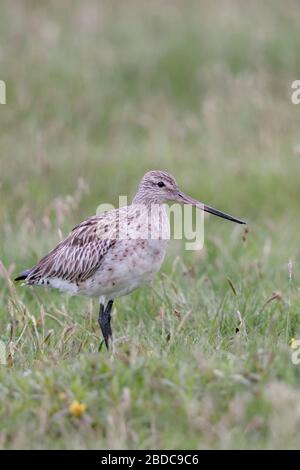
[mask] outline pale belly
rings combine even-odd
[[[78,286],[78,294],[83,294],[91,296],[106,296],[112,299],[125,295],[144,284],[152,280],[155,274],[159,271],[165,256],[168,240],[158,240],[146,239],[144,240],[121,240],[107,253],[100,268],[93,277]]]

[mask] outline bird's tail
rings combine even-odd
[[[14,281],[18,281],[25,280],[28,276],[30,273],[31,269],[27,269],[29,270],[26,270],[19,274],[14,280]]]

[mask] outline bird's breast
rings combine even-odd
[[[118,296],[127,294],[141,285],[152,280],[154,276],[159,270],[164,259],[168,242],[170,238],[169,219],[163,207],[159,207],[149,216],[141,211],[134,217],[128,218],[127,222],[126,229],[122,226],[123,219],[120,217],[120,235],[113,247],[107,252],[95,276],[84,284],[81,289],[94,294],[109,295],[113,298]]]

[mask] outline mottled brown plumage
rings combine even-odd
[[[73,229],[66,239],[61,242],[48,254],[40,260],[34,268],[33,267],[26,279],[26,284],[36,284],[43,283],[52,278],[57,278],[75,283],[82,282],[92,276],[99,267],[103,258],[108,250],[117,242],[113,239],[102,239],[97,236],[97,226],[103,222],[103,216],[93,216],[80,224]]]
[[[110,314],[113,302],[115,298],[129,293],[143,284],[152,280],[154,275],[160,268],[164,258],[168,241],[170,236],[168,218],[163,203],[169,201],[192,204],[206,211],[239,223],[244,223],[195,200],[180,191],[174,178],[166,172],[160,171],[150,171],[144,176],[139,185],[137,193],[131,205],[97,215],[90,218],[75,227],[67,237],[45,256],[32,268],[20,274],[15,280],[24,280],[25,285],[34,285],[54,287],[73,294],[82,294],[100,298],[99,322],[107,348],[109,339],[112,335],[110,324]],[[107,307],[104,311],[104,299],[108,299]]]

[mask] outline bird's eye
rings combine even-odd
[[[157,186],[160,187],[160,188],[165,186],[164,182],[161,181],[157,183]]]

